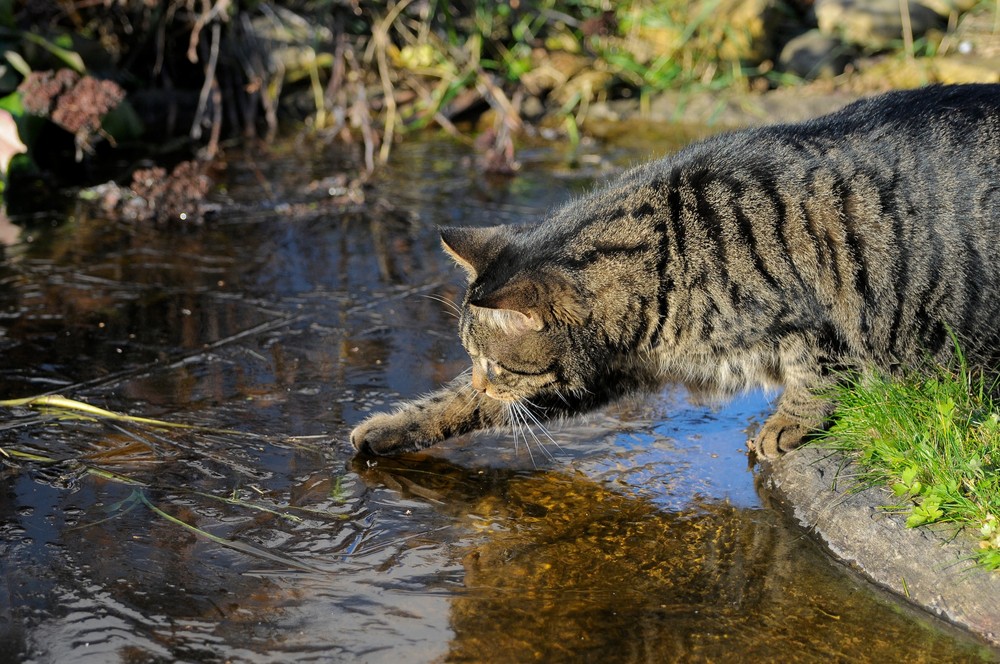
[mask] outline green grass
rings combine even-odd
[[[997,384],[959,362],[956,369],[939,368],[929,374],[912,374],[899,378],[876,375],[854,378],[834,390],[839,404],[833,427],[820,438],[819,444],[844,451],[859,462],[862,486],[886,485],[892,489],[909,528],[935,523],[952,524],[979,538],[979,547],[972,554],[984,568],[1000,569],[1000,414],[994,399]]]

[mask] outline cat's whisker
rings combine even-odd
[[[508,421],[511,427],[512,434],[514,445],[514,451],[516,456],[518,454],[519,444],[518,437],[519,433],[523,435],[523,431],[521,429],[521,423],[515,411],[510,403],[505,403],[504,406]],[[526,446],[527,448],[527,441],[525,436]],[[529,450],[529,457],[530,455],[530,448]]]
[[[517,415],[519,423],[519,429],[524,446],[527,451],[533,467],[537,469],[537,465],[531,447],[531,441],[529,437],[532,433],[530,428],[524,418],[523,415],[517,407],[516,403],[512,403],[512,409]]]
[[[481,401],[482,396],[477,390],[473,388],[470,381],[462,381],[463,377],[468,377],[471,373],[472,369],[469,367],[456,376],[453,382],[459,384],[455,391],[459,394],[466,393],[467,395],[461,409],[461,413],[466,413],[472,410],[474,406],[478,405]]]
[[[566,406],[571,407],[570,403],[566,396],[558,388],[554,388],[552,391]]]
[[[533,408],[539,411],[545,410],[526,398],[520,398],[522,412],[541,430],[545,437],[561,451],[562,449],[558,442],[553,438],[543,422],[530,408]]]
[[[524,435],[525,449],[527,450],[530,459],[532,464],[533,468],[537,469],[537,464],[535,460],[532,452],[530,443],[526,435],[525,436],[522,430],[522,435]]]
[[[560,445],[552,436],[541,420],[528,408],[522,406],[522,413],[528,417],[542,433],[546,439],[550,442],[561,452],[563,451]],[[550,455],[551,458],[554,458]]]
[[[530,428],[528,430],[531,434],[533,440],[534,440],[537,447],[542,453],[550,462],[555,461],[555,457],[552,453],[547,447]],[[526,447],[528,446],[526,441]]]
[[[421,296],[438,302],[447,305],[446,313],[456,318],[460,318],[462,312],[460,307],[452,301],[442,296],[434,294],[421,294]]]
[[[535,444],[545,457],[552,461],[556,460],[554,456],[535,432],[529,419],[539,426],[548,438],[552,440],[548,433],[529,409],[521,401],[515,401],[511,403],[512,410],[517,413],[520,420],[523,424],[524,429],[531,437],[535,442]],[[525,445],[531,455],[531,444],[526,434],[525,437]],[[533,455],[532,462],[534,463]]]
[[[531,439],[527,437],[530,434],[537,442],[537,438],[528,423],[524,416],[523,406],[515,400],[510,403],[511,412],[515,414],[519,423],[519,428],[521,432],[521,437],[524,441],[524,447],[528,452],[528,458],[531,459],[531,467],[538,469],[538,464],[535,460],[535,456],[531,450]]]
[[[463,405],[462,412],[468,412],[476,405],[481,402],[482,396],[478,391],[471,387],[471,385],[467,385],[460,388],[469,392]]]

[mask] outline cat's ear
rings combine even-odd
[[[470,281],[474,281],[506,245],[508,241],[507,228],[503,225],[483,228],[465,227],[439,228],[443,249],[468,273]]]
[[[545,326],[541,313],[536,307],[537,298],[533,284],[521,279],[517,279],[508,283],[489,294],[470,303],[473,310],[479,317],[508,334],[519,334],[530,331],[539,331]]]
[[[533,312],[522,312],[515,309],[502,308],[473,304],[471,307],[474,313],[482,320],[509,335],[518,335],[531,331],[538,331],[544,328],[544,324],[539,315]]]
[[[568,279],[556,274],[538,274],[529,276],[517,276],[496,290],[470,303],[481,317],[487,318],[498,327],[508,332],[540,331],[548,322],[559,322],[572,325],[579,325],[585,322],[589,314],[584,298]]]

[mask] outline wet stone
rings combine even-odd
[[[853,54],[851,49],[837,38],[826,35],[818,30],[811,30],[792,39],[783,47],[778,59],[779,69],[806,79],[836,76],[844,72],[846,66],[851,60]]]
[[[842,455],[818,448],[803,448],[769,465],[763,470],[763,478],[777,504],[790,512],[799,523],[819,537],[833,553],[876,583],[890,589],[920,606],[976,633],[1000,646],[1000,575],[977,567],[969,553],[978,542],[946,525],[915,529],[905,528],[905,517],[893,513],[893,500],[890,490],[878,487],[860,490],[850,478],[858,474]]]

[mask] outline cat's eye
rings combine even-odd
[[[490,381],[494,380],[503,370],[494,361],[487,358],[479,358],[478,363],[486,379]]]

